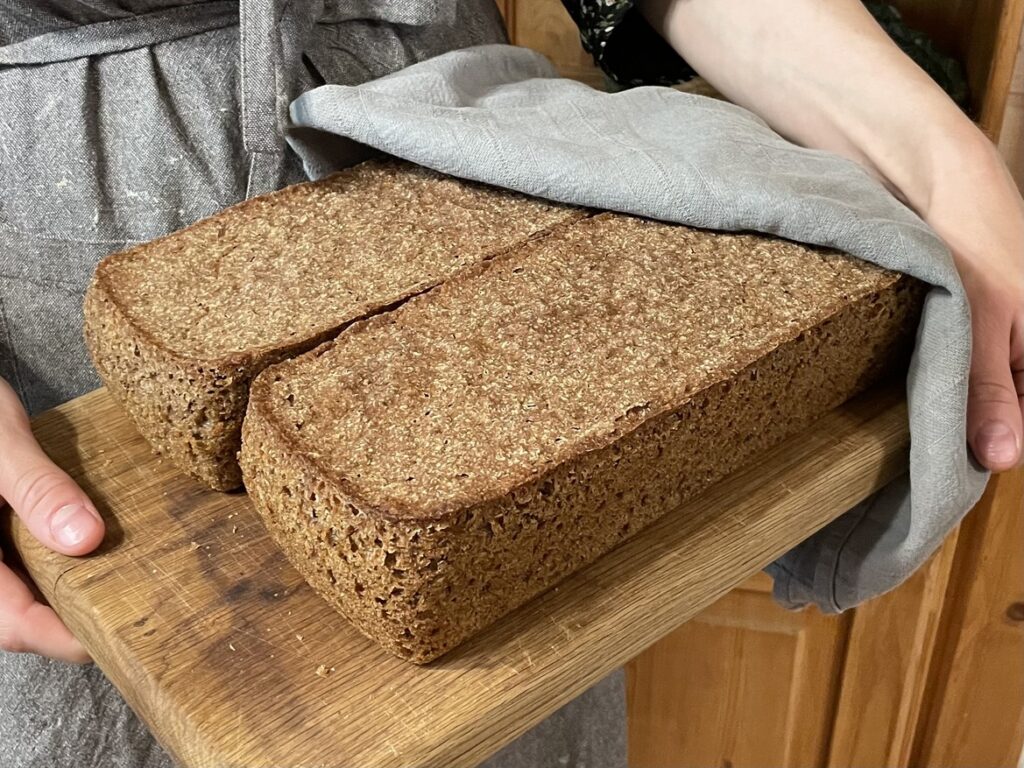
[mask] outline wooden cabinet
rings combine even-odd
[[[875,768],[905,766],[1001,768],[1017,765],[1024,737],[1024,472],[996,477],[982,502],[925,567],[899,589],[842,616],[824,616],[816,611],[786,612],[771,601],[769,580],[761,575],[745,584],[637,657],[627,666],[630,764],[636,768],[784,767]],[[929,32],[939,45],[964,61],[972,91],[974,117],[994,140],[999,140],[1008,103],[1015,134],[1024,126],[1011,86],[1024,7],[1024,0],[905,0],[899,4],[909,22]],[[544,52],[564,75],[602,88],[605,79],[580,46],[577,31],[558,0],[500,0],[513,42]],[[1024,143],[1019,135],[1003,134],[1001,144],[1011,157],[1024,157]]]
[[[923,711],[924,694],[957,541],[955,533],[923,569],[896,591],[842,616],[822,616],[818,611],[786,612],[771,601],[767,576],[754,578],[627,665],[630,765],[645,768],[706,768],[710,766],[749,766],[863,768],[922,765],[912,761],[914,740]]]
[[[731,593],[633,661],[627,668],[630,764],[650,768],[701,768],[730,765],[808,766],[821,764],[828,752],[837,681],[841,674],[849,617],[826,617],[815,611],[795,613],[782,610],[770,600],[771,580],[761,575]]]
[[[1007,99],[1003,123],[999,139],[999,146],[1020,189],[1024,190],[1024,55],[1019,52]],[[1020,50],[1024,51],[1024,39],[1022,39]]]
[[[850,768],[918,765],[912,761],[915,736],[924,710],[924,698],[952,566],[959,537],[955,531],[926,565],[898,589],[851,612],[843,670],[838,683],[828,759],[822,763],[835,768]]]
[[[602,73],[582,47],[577,29],[559,0],[497,0],[502,10],[512,42],[544,53],[553,63],[563,76],[583,81],[595,87],[602,88],[606,83]]]
[[[1018,765],[1024,742],[1024,470],[997,476],[991,483],[984,498],[961,526],[957,550],[945,599],[941,626],[932,657],[933,667],[925,693],[925,709],[915,738],[913,766],[970,766],[974,768]]]

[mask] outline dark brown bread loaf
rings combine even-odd
[[[303,184],[238,205],[175,234],[105,259],[99,266],[85,300],[85,336],[96,367],[111,392],[119,398],[146,440],[187,472],[217,490],[233,489],[242,481],[236,458],[251,378],[269,364],[314,347],[356,319],[375,314],[561,222],[583,215],[574,209],[443,176],[414,166],[386,161],[370,161],[320,182]]]
[[[848,398],[905,360],[916,324],[922,291],[916,282],[835,253],[759,236],[717,234],[604,213],[556,230],[436,288],[393,311],[353,325],[330,344],[266,370],[254,381],[244,428],[241,462],[248,492],[275,539],[314,588],[369,636],[391,651],[416,663],[431,660]]]

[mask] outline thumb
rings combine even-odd
[[[31,437],[23,438],[19,444],[6,446],[0,459],[0,492],[36,539],[51,549],[69,555],[80,555],[92,551],[102,540],[104,533],[103,522],[91,502],[70,477],[49,460]]]
[[[1020,459],[1022,436],[1022,425],[1020,405],[1011,367],[1010,323],[1004,324],[986,316],[986,312],[981,310],[975,324],[971,369],[968,387],[968,439],[975,457],[987,468],[993,471],[1002,471],[1013,467]]]
[[[51,549],[69,555],[81,555],[92,551],[104,537],[104,525],[92,502],[70,477],[49,459],[33,437],[23,410],[10,388],[0,379],[0,433],[6,437],[0,447],[0,496],[7,501],[35,538]]]

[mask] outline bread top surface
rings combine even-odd
[[[899,276],[841,254],[760,236],[714,233],[604,213],[559,230],[413,300],[396,311],[353,325],[331,344],[266,370],[255,382],[250,407],[269,420],[291,451],[311,461],[365,511],[394,519],[430,520],[505,494],[573,456],[605,446],[659,413],[677,408],[694,393],[733,374],[860,297],[893,285]]]
[[[455,272],[579,213],[576,209],[445,176],[416,166],[390,160],[372,160],[318,182],[300,184],[235,206],[164,238],[106,258],[97,269],[96,283],[142,334],[166,350],[185,359],[211,360],[285,347],[347,323],[434,284]]]

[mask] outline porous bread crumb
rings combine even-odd
[[[254,383],[245,426],[241,460],[250,496],[272,535],[313,588],[386,649],[418,663],[430,660],[624,539],[905,362],[923,295],[918,283],[839,254],[762,236],[718,234],[605,213],[573,224],[450,281],[394,311],[354,325],[328,345],[266,370]]]

